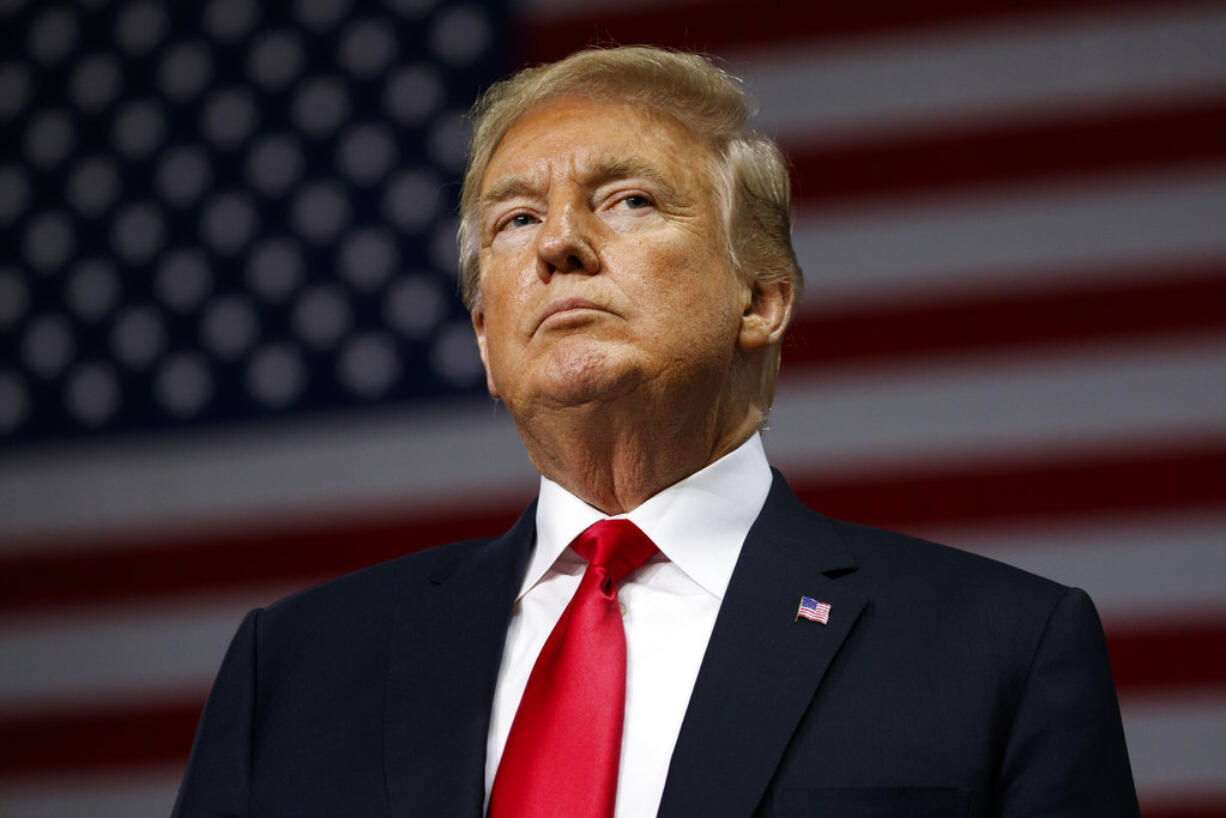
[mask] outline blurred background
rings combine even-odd
[[[1226,3],[1048,0],[838,3],[666,0],[522,0],[509,6],[440,0],[213,0],[206,2],[0,0],[0,816],[151,818],[168,814],[202,702],[225,647],[245,610],[345,571],[445,541],[500,532],[535,492],[535,478],[505,412],[486,397],[468,320],[455,295],[455,205],[467,134],[463,114],[478,89],[517,65],[554,59],[591,42],[651,42],[717,54],[760,100],[757,128],[778,138],[794,165],[797,245],[809,291],[789,339],[766,447],[803,499],[830,514],[943,540],[1088,589],[1104,617],[1142,805],[1150,818],[1226,817]]]

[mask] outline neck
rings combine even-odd
[[[761,423],[763,412],[753,401],[742,399],[702,406],[696,400],[652,401],[637,396],[613,402],[595,402],[572,406],[539,408],[516,414],[515,420],[530,458],[539,472],[604,513],[612,515],[630,511],[660,491],[694,473],[734,450],[752,435]]]

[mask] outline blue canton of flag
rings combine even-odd
[[[803,617],[809,620],[818,622],[822,624],[827,624],[832,605],[802,595],[796,617],[796,621]]]
[[[16,445],[236,424],[268,423],[483,394],[484,378],[468,315],[456,294],[456,205],[467,145],[465,112],[478,91],[507,70],[505,4],[338,0],[264,4],[230,0],[210,3],[0,3],[0,452]]]

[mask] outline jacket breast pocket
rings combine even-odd
[[[971,796],[970,790],[948,787],[851,787],[837,788],[790,789],[779,792],[774,803],[774,815],[783,818],[968,818]]]

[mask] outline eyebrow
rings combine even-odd
[[[612,180],[632,178],[641,178],[652,183],[666,197],[676,197],[677,192],[674,184],[665,178],[657,167],[634,157],[626,157],[597,162],[582,171],[580,175],[594,187]]]
[[[511,175],[500,179],[486,192],[480,195],[478,202],[478,210],[482,211],[493,205],[506,200],[520,196],[529,196],[539,190],[540,184],[532,177],[521,175]]]
[[[644,178],[658,188],[663,198],[677,198],[676,186],[666,179],[659,169],[637,158],[628,157],[594,161],[580,167],[578,175],[585,185],[594,188],[613,180],[632,178]],[[496,181],[488,191],[480,196],[477,207],[478,212],[483,212],[493,205],[520,196],[538,195],[542,185],[538,177],[522,175],[510,175]]]

